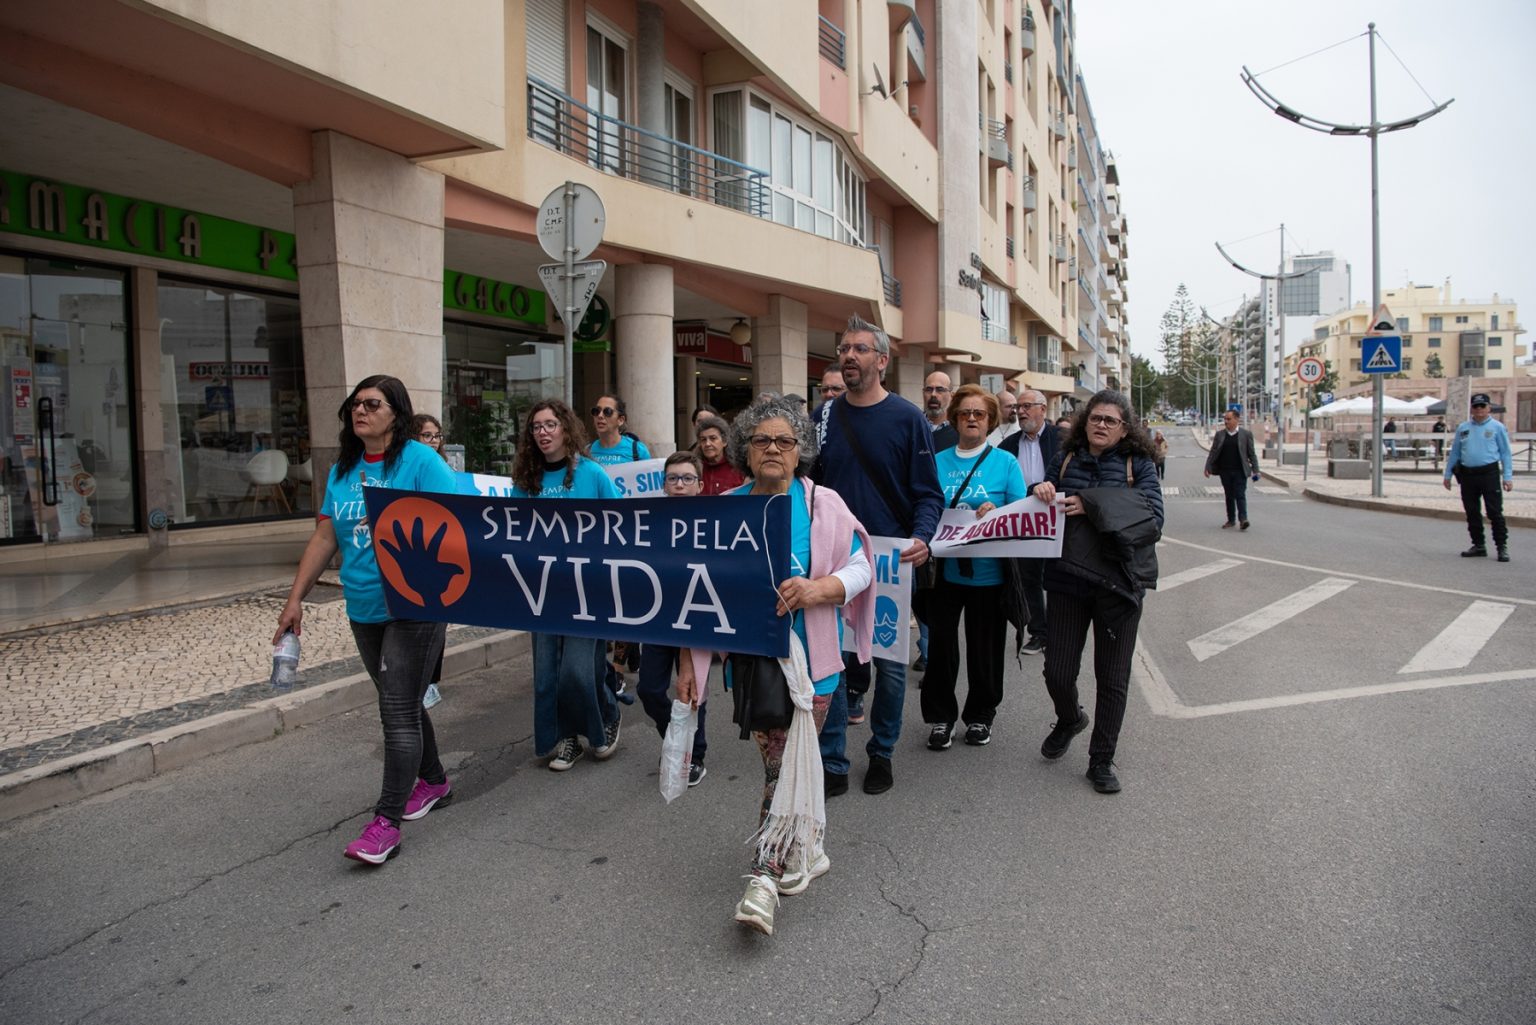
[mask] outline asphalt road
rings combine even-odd
[[[403,855],[377,870],[341,858],[375,797],[381,744],[374,714],[356,713],[0,829],[0,1022],[659,1022],[1530,1023],[1536,1020],[1536,571],[1536,531],[1515,531],[1511,565],[1457,558],[1466,534],[1456,523],[1335,508],[1262,491],[1252,496],[1250,532],[1222,530],[1220,489],[1201,477],[1193,443],[1175,441],[1162,574],[1173,586],[1149,598],[1136,681],[1118,756],[1125,792],[1097,796],[1084,779],[1086,735],[1060,763],[1043,762],[1037,749],[1052,719],[1035,658],[1013,672],[991,746],[928,753],[913,692],[890,794],[851,793],[829,804],[830,873],[780,906],[777,934],[765,938],[733,923],[762,774],[754,746],[736,739],[720,704],[704,784],[669,807],[656,794],[657,736],[633,709],[615,758],[553,775],[533,759],[526,664],[452,682],[436,717],[458,800],[406,829]]]

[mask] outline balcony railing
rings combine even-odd
[[[1006,257],[1011,260],[1015,258],[1015,242],[1012,237],[1008,237],[1005,241],[1005,247]]]
[[[982,335],[985,340],[997,342],[1007,342],[1009,338],[1009,327],[1007,323],[983,318],[982,325]]]
[[[890,305],[899,308],[902,304],[902,285],[900,280],[888,274],[882,274],[885,301]]]
[[[1038,209],[1037,185],[1034,175],[1025,175],[1022,182],[1022,207],[1029,212]]]
[[[824,16],[819,16],[819,51],[821,56],[840,68],[846,68],[846,33],[838,26]]]
[[[1010,83],[1014,82],[1013,64],[1008,61],[1004,61],[1004,76],[1006,82]]]
[[[527,127],[529,138],[608,173],[638,181],[765,218],[770,217],[770,189],[766,172],[728,158],[603,114],[557,90],[536,77],[529,76]]]
[[[1006,163],[1010,150],[1005,122],[981,117],[981,124],[983,139],[983,148],[987,154],[989,162],[994,165],[1000,165]]]
[[[908,72],[919,80],[927,81],[926,64],[926,36],[920,20],[914,12],[902,27],[908,58]]]
[[[1023,56],[1028,57],[1034,53],[1036,47],[1035,30],[1035,24],[1032,13],[1027,8],[1023,14],[1021,22],[1020,48]]]

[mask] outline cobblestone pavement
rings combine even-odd
[[[14,771],[273,696],[268,680],[271,663],[271,635],[286,595],[248,595],[220,603],[114,619],[81,626],[0,637],[0,772]],[[305,607],[300,688],[362,671],[338,589],[318,587]],[[493,631],[450,626],[449,644],[460,643]]]

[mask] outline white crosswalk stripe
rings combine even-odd
[[[1329,577],[1187,642],[1197,661],[1203,661],[1287,621],[1353,586],[1357,581],[1335,577]]]
[[[1413,658],[1397,672],[1401,674],[1462,668],[1471,662],[1514,611],[1514,605],[1485,601],[1474,601],[1433,639],[1417,652]]]
[[[1157,592],[1163,593],[1185,584],[1243,565],[1241,560],[1227,558],[1204,564],[1163,577],[1158,582]]]

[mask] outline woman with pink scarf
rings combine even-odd
[[[771,936],[779,895],[798,894],[831,867],[825,848],[824,782],[817,737],[842,673],[842,631],[850,628],[861,662],[869,659],[873,625],[873,598],[868,536],[836,492],[814,484],[805,476],[818,452],[812,425],[799,405],[780,397],[757,401],[734,420],[728,455],[749,481],[728,495],[783,495],[791,504],[790,575],[778,585],[777,615],[791,617],[791,654],[778,661],[793,709],[789,727],[751,730],[764,761],[765,780],[753,863],[745,894],[737,906],[734,919]],[[677,682],[678,700],[697,702],[710,667],[711,651],[683,651]]]

